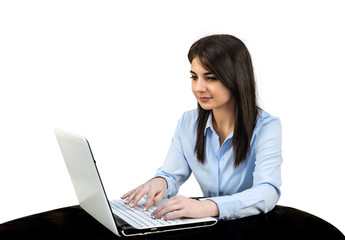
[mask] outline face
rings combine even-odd
[[[216,76],[204,68],[197,57],[192,60],[191,66],[192,84],[192,91],[201,107],[206,110],[214,110],[219,109],[226,108],[232,105],[233,99],[229,90],[225,87],[221,81],[216,78]]]

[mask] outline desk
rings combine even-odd
[[[325,239],[329,240],[336,239],[345,239],[344,235],[337,229],[329,223],[317,217],[305,212],[290,207],[276,206],[270,213],[234,220],[218,222],[215,226],[191,230],[171,232],[162,234],[154,234],[141,237],[132,237],[128,239],[212,239],[274,239]],[[119,239],[119,238],[95,220],[78,206],[71,206],[17,219],[0,225],[0,240],[13,239]]]

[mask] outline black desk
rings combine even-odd
[[[308,213],[293,208],[280,206],[276,206],[272,211],[267,214],[254,216],[236,220],[218,222],[215,226],[206,228],[149,235],[141,237],[131,237],[130,239],[226,239],[314,239],[345,239],[344,235],[332,225],[325,221]],[[118,237],[100,224],[78,206],[72,206],[42,213],[14,220],[0,225],[0,240],[13,239],[118,239]]]

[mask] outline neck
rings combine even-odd
[[[214,109],[212,110],[213,116],[213,126],[218,135],[220,139],[220,144],[222,144],[229,134],[234,130],[235,124],[235,107],[234,103],[229,103],[229,105],[222,107],[224,108],[218,109]]]

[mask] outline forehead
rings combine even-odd
[[[199,74],[210,73],[210,71],[205,68],[200,61],[201,60],[197,57],[196,57],[192,60],[191,65],[191,71],[196,72],[194,73]]]

